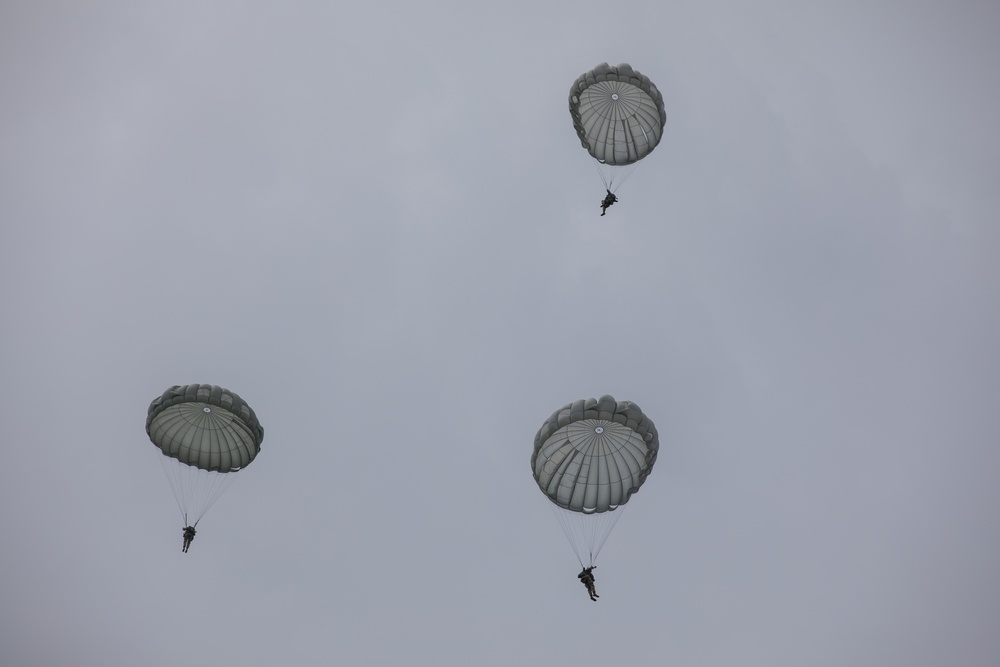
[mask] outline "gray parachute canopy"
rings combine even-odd
[[[652,421],[633,402],[617,400],[606,394],[598,400],[592,398],[573,402],[556,411],[540,428],[535,438],[531,462],[534,478],[542,491],[553,503],[566,510],[588,514],[607,512],[625,504],[644,482],[651,470],[658,454],[658,434]]]
[[[223,473],[238,471],[250,464],[259,452],[263,437],[263,429],[249,405],[235,393],[215,385],[203,384],[192,384],[181,386],[173,386],[151,402],[147,413],[146,430],[150,439],[166,456],[176,459],[183,464],[207,471]]]
[[[601,163],[616,166],[632,164],[647,156],[660,142],[666,122],[666,113],[661,93],[649,79],[625,64],[613,67],[604,63],[582,75],[574,82],[569,95],[569,108],[576,131],[584,148]]]

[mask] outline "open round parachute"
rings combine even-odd
[[[617,401],[607,394],[598,400],[590,399],[576,401],[563,407],[546,420],[536,435],[531,461],[534,479],[547,498],[559,508],[556,514],[581,563],[588,558],[591,566],[622,512],[617,512],[643,484],[650,472],[658,454],[658,436],[654,423],[631,401]]]
[[[607,188],[612,191],[631,173],[631,169],[620,169],[633,165],[651,153],[661,140],[666,122],[666,111],[661,93],[649,79],[624,63],[614,67],[603,63],[592,70],[583,74],[574,82],[569,94],[569,108],[575,129],[582,145],[602,166],[599,170]]]
[[[259,453],[263,437],[263,429],[249,405],[235,393],[215,385],[193,384],[171,387],[150,403],[145,428],[152,443],[160,450],[163,466],[186,524],[195,525],[235,478],[237,473],[250,464]]]

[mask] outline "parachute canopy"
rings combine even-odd
[[[207,384],[172,386],[150,404],[147,415],[146,430],[152,443],[159,449],[159,458],[186,525],[195,525],[237,477],[238,473],[249,465],[259,453],[263,437],[263,430],[254,412],[239,395],[221,387]]]
[[[576,79],[569,93],[569,108],[576,131],[584,148],[600,163],[615,166],[629,165],[646,157],[660,142],[666,122],[666,113],[661,93],[650,80],[627,64],[620,64],[616,68],[604,63]]]
[[[598,400],[592,398],[573,402],[553,413],[536,434],[531,462],[534,478],[542,492],[559,507],[574,512],[589,514],[608,512],[627,502],[649,475],[658,453],[658,434],[652,421],[633,402],[617,400],[606,394]]]
[[[247,403],[236,394],[218,386],[205,384],[193,384],[182,386],[173,386],[151,402],[147,413],[146,429],[151,441],[166,455],[184,464],[208,471],[224,473],[240,470],[250,464],[259,452],[263,436],[263,430],[254,412]]]

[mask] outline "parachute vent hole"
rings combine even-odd
[[[600,426],[596,427],[595,426],[594,432],[598,434],[602,434],[604,432],[604,428]]]
[[[617,93],[613,93],[611,96],[611,99],[615,101],[616,101],[619,99],[619,95]]]
[[[211,408],[207,406],[203,408],[203,412],[208,413],[212,412],[211,411]]]

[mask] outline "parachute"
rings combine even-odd
[[[617,400],[605,394],[598,401],[592,398],[569,403],[547,419],[536,434],[531,461],[533,476],[540,489],[553,504],[556,515],[582,566],[592,565],[631,496],[638,491],[650,473],[658,452],[658,435],[654,424],[634,402]]]
[[[239,472],[248,466],[259,453],[264,431],[249,405],[235,393],[215,385],[192,384],[171,387],[150,403],[146,421],[146,431],[153,444],[159,449],[160,459],[186,525],[196,526],[198,522],[234,480]]]
[[[570,91],[569,108],[575,129],[582,145],[598,163],[598,170],[606,188],[612,192],[630,175],[638,162],[651,153],[661,140],[666,121],[666,113],[661,93],[650,80],[627,64],[619,64],[616,68],[604,63],[576,79]]]

